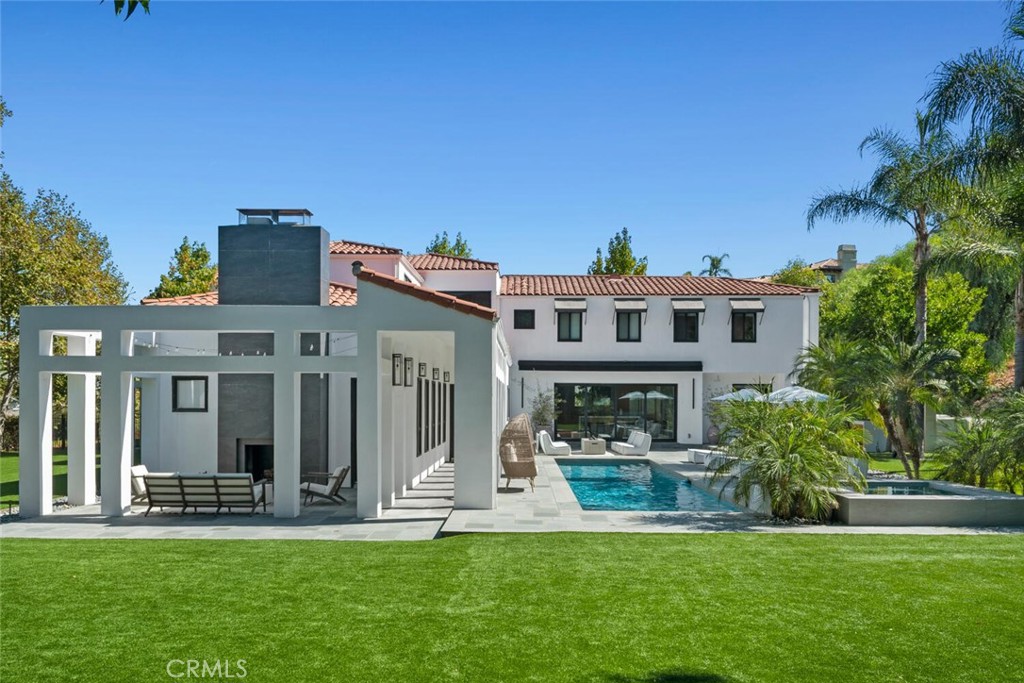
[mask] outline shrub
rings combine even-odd
[[[864,479],[847,458],[863,457],[863,431],[853,424],[854,416],[838,401],[779,404],[763,401],[731,401],[715,408],[717,420],[723,427],[725,449],[736,461],[728,460],[714,470],[712,483],[722,482],[723,489],[730,484],[735,484],[734,496],[738,503],[749,505],[758,490],[768,503],[773,516],[783,519],[826,520],[838,506],[832,491],[842,487],[863,488]]]

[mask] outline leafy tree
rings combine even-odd
[[[771,281],[775,283],[825,289],[830,283],[822,272],[811,268],[803,259],[792,259],[784,267],[772,275]]]
[[[927,337],[927,272],[930,256],[930,237],[961,201],[964,193],[958,178],[967,153],[955,140],[937,116],[919,112],[916,116],[916,140],[911,141],[888,129],[875,129],[860,144],[860,151],[870,150],[880,157],[880,164],[867,184],[814,197],[807,213],[808,230],[824,219],[842,222],[855,218],[867,218],[881,223],[907,225],[915,233],[914,252],[915,330],[917,343],[923,343]]]
[[[891,257],[879,259],[867,267],[851,272],[825,290],[821,305],[821,339],[827,341],[844,340],[869,345],[876,344],[878,340],[897,339],[906,343],[913,343],[915,338],[913,276],[911,258],[905,249]],[[985,354],[986,337],[971,328],[987,296],[983,288],[972,287],[962,274],[955,272],[935,273],[929,278],[931,294],[928,299],[929,339],[933,346],[954,349],[960,357],[953,365],[955,378],[952,396],[974,398],[990,367]]]
[[[784,519],[826,520],[837,507],[834,490],[842,487],[863,488],[863,479],[858,471],[849,467],[848,458],[863,457],[863,432],[852,424],[854,416],[838,401],[797,403],[780,405],[762,401],[729,401],[716,407],[716,423],[723,425],[724,448],[738,463],[728,460],[714,470],[712,482],[722,482],[723,488],[734,483],[734,498],[741,503],[749,506],[758,491],[767,499],[773,516]]]
[[[0,280],[3,284],[3,295],[0,299],[0,413],[8,409],[18,387],[18,368],[20,307],[27,305],[85,305],[124,304],[128,295],[128,285],[112,261],[107,239],[92,229],[67,198],[56,193],[41,190],[30,203],[21,191],[4,171],[0,177]],[[4,437],[0,420],[0,440]]]
[[[969,422],[961,423],[947,437],[949,442],[938,449],[934,457],[937,463],[943,466],[936,478],[958,483],[986,487],[990,484],[999,470],[1005,455],[1003,450],[999,431],[993,421],[977,419]]]
[[[588,274],[646,275],[648,260],[646,256],[638,259],[634,256],[631,244],[631,238],[627,228],[623,227],[621,231],[613,235],[608,244],[608,254],[606,259],[599,248],[597,249],[595,259],[588,269]]]
[[[465,258],[472,258],[472,251],[463,237],[461,232],[457,233],[455,240],[451,243],[447,230],[439,234],[436,234],[431,243],[427,245],[426,250],[427,253],[453,256]]]
[[[148,295],[153,298],[164,298],[209,292],[217,288],[218,269],[216,264],[211,263],[211,255],[205,244],[197,241],[189,242],[186,235],[180,246],[176,248],[167,273],[160,276],[159,285]]]
[[[114,0],[114,8],[116,16],[120,16],[123,11],[127,8],[125,15],[125,21],[141,6],[146,14],[150,14],[149,6],[151,0]]]
[[[707,254],[702,257],[702,261],[708,261],[708,267],[701,271],[700,276],[719,277],[731,277],[732,273],[728,268],[724,267],[724,262],[730,256],[727,252],[720,255],[715,255]]]

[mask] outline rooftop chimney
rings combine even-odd
[[[238,209],[239,225],[219,226],[219,283],[219,305],[329,305],[329,235],[323,228],[309,224],[312,213],[306,209]]]
[[[855,245],[847,244],[843,244],[838,246],[837,255],[837,261],[842,273],[843,274],[856,268],[857,264],[857,250]]]

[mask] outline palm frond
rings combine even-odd
[[[1024,116],[1024,54],[1004,46],[985,49],[976,49],[944,63],[937,69],[934,82],[925,96],[931,109],[944,121],[956,121],[969,118],[974,130],[995,130],[1015,122],[1018,126]]]
[[[882,202],[866,188],[854,188],[850,190],[833,192],[813,197],[807,213],[807,226],[810,231],[819,220],[829,220],[840,223],[856,218],[865,218],[882,223],[903,223],[913,227],[912,223],[899,207]]]

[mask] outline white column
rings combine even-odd
[[[381,457],[379,433],[380,427],[378,417],[380,413],[379,395],[380,366],[378,338],[375,329],[360,333],[358,342],[359,356],[357,379],[357,422],[355,426],[357,441],[357,517],[362,518],[376,518],[382,514],[381,486]]]
[[[394,486],[395,456],[395,423],[394,406],[396,390],[391,385],[391,366],[390,362],[381,364],[387,366],[387,372],[380,372],[380,413],[381,491],[382,507],[387,508],[393,507],[395,499]],[[390,359],[390,352],[385,356]]]
[[[96,377],[94,373],[68,374],[67,422],[68,440],[68,467],[67,482],[69,502],[73,505],[88,505],[96,502],[96,414],[95,409]],[[96,345],[94,336],[68,336],[68,356],[95,356]]]
[[[301,390],[299,373],[279,370],[274,375],[274,516],[282,518],[294,518],[300,515],[301,502],[299,489],[300,483],[300,403]]]
[[[161,380],[156,378],[145,378],[138,382],[141,393],[140,409],[141,431],[141,462],[152,472],[167,471],[161,464],[160,433],[160,396]],[[211,375],[211,399],[215,394],[216,390],[215,377]]]
[[[19,392],[20,409],[19,418],[19,504],[21,516],[28,517],[51,514],[53,510],[52,501],[52,379],[50,373],[26,373],[23,369]]]
[[[456,333],[455,344],[455,450],[455,507],[461,509],[492,509],[496,507],[497,455],[495,445],[495,414],[494,401],[495,367],[494,361],[495,333],[492,328],[490,337],[479,331],[472,335],[463,331]]]
[[[101,377],[101,513],[107,516],[121,516],[130,511],[130,472],[132,449],[132,421],[133,413],[132,376],[130,372],[122,372],[112,368],[103,370]],[[109,343],[113,348],[106,349],[103,353],[116,353],[117,336],[105,334],[105,339],[112,339]],[[116,367],[117,362],[109,364]]]

